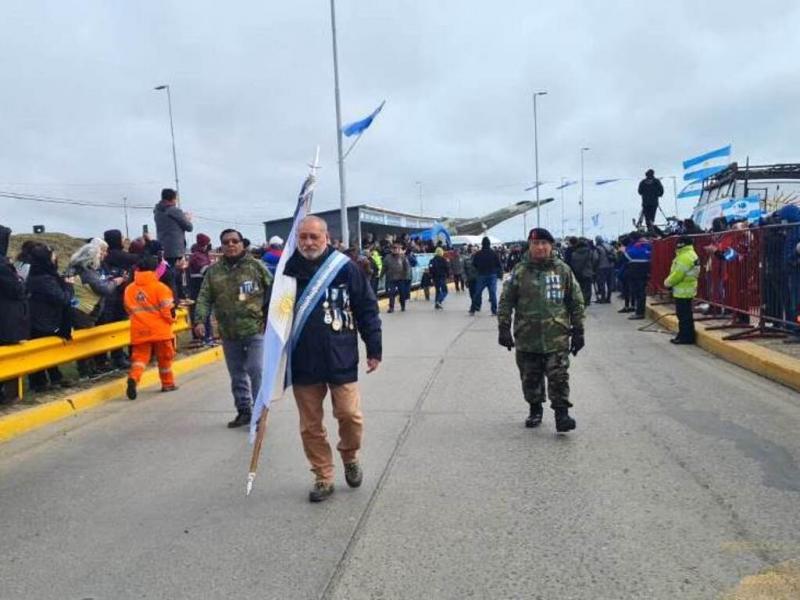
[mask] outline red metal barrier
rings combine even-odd
[[[714,328],[740,328],[749,330],[726,337],[732,339],[756,335],[763,336],[781,335],[787,331],[796,332],[800,297],[800,259],[796,247],[800,240],[800,223],[747,229],[740,229],[691,236],[700,264],[697,300],[709,306],[707,318],[713,319],[728,318],[730,323]],[[675,252],[676,236],[654,241],[652,255],[650,289],[653,294],[666,294],[663,282],[668,275]]]

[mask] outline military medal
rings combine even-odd
[[[324,316],[323,320],[326,325],[331,325],[333,318],[331,314],[330,307],[330,303],[328,299],[331,290],[326,290],[326,297],[324,303],[323,301]]]
[[[340,316],[338,310],[336,310],[336,314],[334,319],[332,323],[332,329],[337,332],[341,330],[342,328],[342,324],[343,324]]]
[[[246,300],[246,294],[242,291],[241,290],[238,296],[238,300],[243,302],[244,301]]]

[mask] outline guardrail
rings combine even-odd
[[[691,236],[700,264],[697,300],[710,306],[709,314],[700,319],[731,319],[729,324],[712,327],[712,329],[745,329],[746,331],[728,336],[724,339],[737,339],[756,336],[768,337],[779,336],[786,332],[798,333],[800,311],[800,257],[798,253],[800,241],[800,224],[786,224],[695,235]],[[654,242],[651,269],[650,288],[652,293],[667,294],[662,284],[668,274],[675,251],[675,236]]]
[[[0,346],[0,381],[17,380],[20,393],[22,378],[26,375],[51,367],[118,349],[130,345],[130,323],[126,320],[74,331],[72,340],[65,340],[55,336],[23,341],[14,345]],[[173,326],[174,333],[190,329],[188,310],[178,309],[176,316],[176,322]]]

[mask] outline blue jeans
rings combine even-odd
[[[441,304],[448,295],[447,280],[445,279],[435,279],[434,282],[435,292],[436,290],[435,301],[436,303]]]
[[[263,347],[263,335],[259,335],[237,340],[222,339],[222,344],[226,364],[231,380],[231,388],[237,412],[249,413],[261,386]]]
[[[497,275],[494,274],[490,275],[478,275],[476,280],[475,291],[472,298],[471,312],[476,311],[480,311],[482,302],[482,294],[484,289],[488,287],[490,305],[492,314],[497,314],[497,299],[496,295]]]

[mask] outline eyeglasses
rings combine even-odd
[[[221,244],[224,245],[237,245],[242,243],[242,240],[238,239],[232,239],[228,238],[230,239],[222,240]]]

